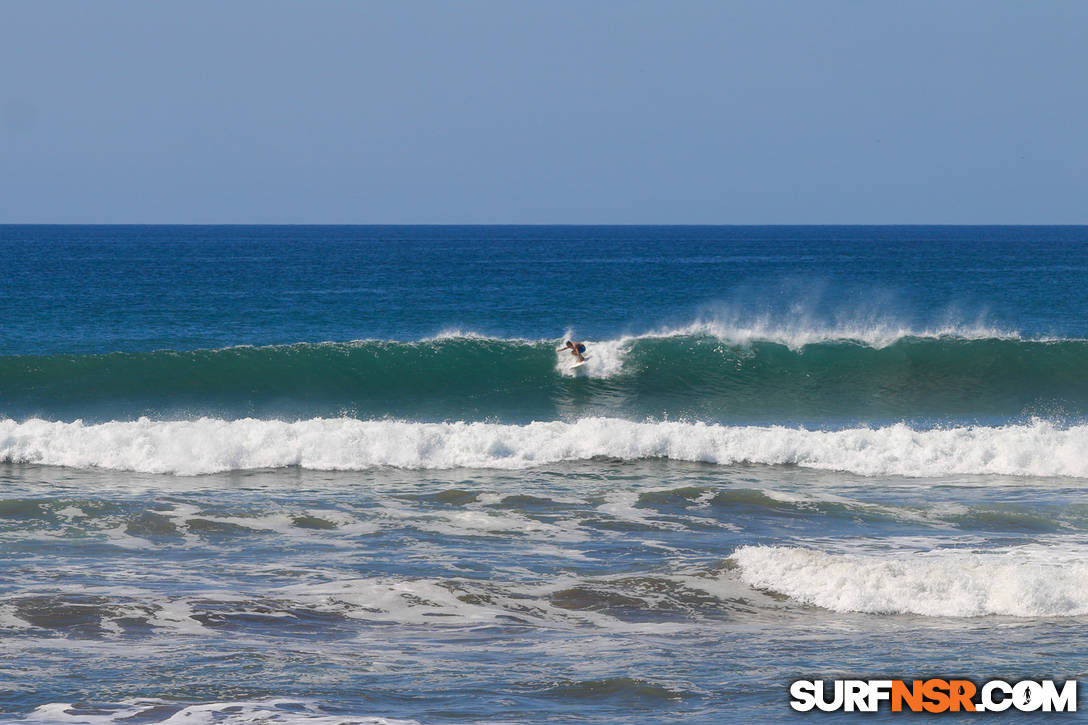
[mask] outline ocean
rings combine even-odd
[[[793,720],[788,687],[793,680],[851,678],[1088,679],[1088,227],[0,226],[0,721],[47,723],[217,723],[776,722]],[[588,364],[573,371],[566,339],[587,344]],[[910,714],[884,712],[857,719],[911,721]]]

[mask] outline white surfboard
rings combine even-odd
[[[590,357],[590,355],[584,354],[583,356],[583,360],[579,361],[575,361],[570,367],[572,369],[580,367],[586,363]]]

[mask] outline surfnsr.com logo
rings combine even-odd
[[[796,680],[790,686],[790,706],[797,711],[806,712],[810,710],[856,712],[877,712],[886,702],[892,712],[1001,712],[1011,708],[1023,712],[1073,712],[1077,710],[1077,680],[1067,680],[1059,686],[1054,680],[1024,680],[1012,683],[1001,680],[990,680],[979,686],[971,681],[959,679],[897,680],[848,680]]]

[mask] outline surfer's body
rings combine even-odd
[[[583,354],[585,353],[586,347],[584,343],[575,341],[567,340],[564,349],[570,349],[572,356],[577,358],[578,362],[584,362]]]

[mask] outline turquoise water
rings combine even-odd
[[[1088,676],[1088,372],[1088,228],[1076,227],[48,227],[1,227],[0,390],[0,719],[37,721],[365,722],[367,717],[420,722],[738,722],[790,720],[787,685],[797,678],[968,676],[977,680]],[[569,337],[587,343],[590,361],[575,372],[557,348]]]

